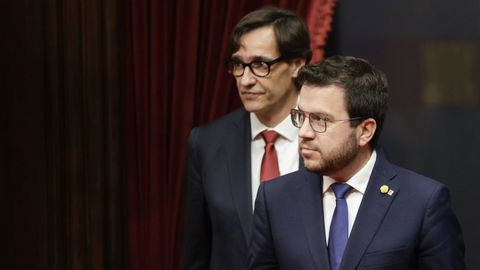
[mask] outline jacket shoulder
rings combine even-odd
[[[397,173],[396,179],[397,178],[401,179],[402,186],[408,186],[415,190],[425,190],[436,189],[445,185],[437,180],[421,174],[417,172],[395,165],[393,165]]]
[[[390,179],[401,186],[403,190],[405,188],[409,188],[412,190],[421,190],[425,191],[438,189],[440,187],[445,186],[440,182],[432,178],[426,176],[412,170],[403,167],[398,165],[391,162],[386,158],[386,155],[381,148],[381,151],[377,150],[377,162],[375,165],[373,174],[378,175]]]
[[[202,149],[209,151],[208,149],[214,149],[223,145],[227,142],[230,142],[227,144],[242,144],[247,143],[250,138],[250,120],[249,113],[242,108],[234,111],[213,121],[194,128],[190,132],[187,144],[187,151],[193,151],[193,149],[201,150]]]
[[[217,119],[205,124],[196,127],[192,129],[192,133],[195,132],[201,134],[215,135],[216,134],[223,133],[228,130],[234,128],[239,128],[237,127],[243,128],[243,125],[248,124],[250,120],[249,119],[249,113],[242,108],[231,112]]]
[[[265,182],[265,188],[275,192],[275,190],[281,191],[284,190],[289,190],[299,188],[306,184],[320,184],[323,182],[321,181],[322,177],[315,173],[309,171],[303,168],[303,169],[283,175],[270,181]]]

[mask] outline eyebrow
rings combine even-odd
[[[250,61],[251,62],[255,61],[259,61],[268,62],[274,59],[274,58],[267,57],[263,56],[253,56]],[[231,60],[241,62],[246,63],[248,62],[242,62],[244,61],[240,59],[240,57],[234,55],[234,56],[231,57]]]
[[[303,112],[306,113],[310,114],[314,114],[318,116],[320,116],[324,118],[332,118],[332,116],[330,114],[322,112],[308,112],[301,109],[299,105],[298,108],[298,109]]]

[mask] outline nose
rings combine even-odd
[[[312,139],[315,137],[315,133],[311,127],[309,122],[309,118],[307,116],[301,127],[298,134],[299,137],[305,139]]]
[[[250,69],[249,67],[246,67],[245,66],[243,75],[239,78],[240,80],[240,85],[244,87],[250,86],[256,83],[256,77]]]

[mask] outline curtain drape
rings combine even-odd
[[[42,0],[40,4],[42,17],[41,38],[31,39],[31,47],[37,47],[42,54],[43,65],[42,69],[43,81],[33,81],[33,87],[23,88],[39,97],[35,102],[44,108],[43,113],[33,110],[28,113],[44,114],[39,125],[44,127],[44,132],[38,130],[36,134],[27,136],[44,136],[44,167],[45,173],[32,181],[36,183],[42,182],[44,188],[36,190],[35,194],[46,194],[46,215],[28,221],[47,225],[47,240],[43,242],[41,248],[47,250],[46,268],[32,256],[21,253],[22,259],[31,263],[31,267],[5,268],[1,269],[69,269],[73,270],[92,269],[126,269],[126,214],[124,210],[126,202],[124,191],[125,179],[121,165],[123,152],[121,141],[122,133],[120,118],[121,113],[121,47],[118,11],[122,10],[115,0]],[[23,62],[23,67],[30,80],[37,74],[33,68]],[[36,196],[30,199],[41,205]],[[27,211],[18,213],[27,216]],[[28,152],[24,155],[39,154]],[[33,8],[26,4],[25,9]],[[32,167],[25,166],[26,171]],[[45,232],[38,230],[40,235]],[[28,241],[27,246],[33,244]]]
[[[192,127],[214,119],[240,106],[233,80],[227,73],[224,66],[224,58],[228,56],[230,32],[239,19],[248,12],[266,5],[274,5],[295,11],[304,16],[314,16],[306,20],[319,34],[312,35],[312,45],[318,52],[315,57],[321,57],[322,47],[328,30],[334,0],[302,0],[296,1],[278,0],[234,1],[214,0],[206,1],[186,0],[168,1],[152,0],[124,0],[124,7],[124,93],[125,123],[124,127],[126,154],[126,168],[128,183],[128,252],[129,270],[170,269],[179,269],[182,227],[182,175],[185,143]]]

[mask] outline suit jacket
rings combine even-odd
[[[396,269],[400,270],[417,269],[425,269],[458,270],[465,269],[464,260],[464,245],[460,226],[450,206],[449,192],[445,186],[438,182],[389,163],[381,152],[377,151],[377,159],[350,235],[339,270],[366,269]],[[262,184],[259,189],[255,206],[254,225],[250,249],[249,269],[276,269],[307,270],[312,269],[323,270],[330,269],[325,236],[322,197],[322,176],[305,170],[301,170]],[[388,185],[394,194],[382,194],[379,189],[383,185]]]
[[[247,268],[248,246],[251,232],[253,212],[252,205],[251,178],[251,130],[249,113],[243,109],[239,109],[213,122],[192,130],[188,141],[186,157],[185,176],[185,225],[183,251],[183,269],[196,269],[243,270]]]

